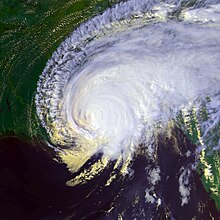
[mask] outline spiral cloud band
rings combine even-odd
[[[213,98],[219,94],[220,76],[220,5],[217,1],[209,2],[209,5],[199,3],[190,8],[178,1],[133,0],[119,4],[81,25],[67,37],[48,62],[39,80],[38,85],[36,99],[37,112],[42,124],[46,129],[53,145],[61,150],[65,149],[73,156],[73,160],[80,155],[81,163],[72,161],[73,170],[78,168],[95,153],[100,152],[109,159],[116,159],[120,156],[127,156],[133,153],[138,145],[147,142],[150,137],[150,133],[157,123],[166,124],[170,119],[175,118],[178,111],[194,102],[198,98],[202,100],[208,96]]]

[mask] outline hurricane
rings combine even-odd
[[[102,171],[111,161],[115,161],[115,167],[120,166],[121,172],[129,172],[129,164],[142,147],[147,150],[149,159],[153,154],[155,142],[159,134],[169,133],[175,124],[185,132],[187,132],[187,123],[179,123],[181,115],[187,118],[193,110],[199,122],[199,139],[196,144],[199,152],[208,148],[212,151],[219,148],[218,140],[210,144],[210,139],[214,139],[213,130],[219,125],[220,93],[220,1],[164,1],[142,0],[130,0],[120,2],[102,13],[81,24],[67,36],[48,61],[45,68],[39,78],[35,99],[37,114],[41,124],[46,130],[49,138],[48,145],[53,148],[72,173],[82,171],[74,180],[70,180],[67,184],[74,185],[94,177],[89,176],[96,168],[96,174]],[[102,155],[87,171],[81,169],[94,155]],[[209,114],[209,118],[204,121],[200,114],[204,108]],[[182,187],[183,203],[186,203],[187,194]],[[113,181],[113,174],[108,183]],[[190,171],[184,172],[188,176]],[[159,176],[154,182],[159,181]],[[155,168],[155,172],[159,169]]]

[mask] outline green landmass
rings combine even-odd
[[[205,105],[198,109],[194,105],[190,110],[185,112],[181,111],[177,119],[177,122],[181,128],[192,142],[198,146],[206,146],[201,151],[197,170],[201,177],[204,186],[206,190],[210,195],[211,198],[214,199],[217,209],[220,210],[220,150],[218,149],[213,150],[218,144],[220,132],[220,125],[218,124],[210,130],[210,134],[206,140],[202,140],[201,137],[204,131],[201,130],[200,123],[208,121],[209,115]],[[207,97],[207,102],[209,102],[211,98]],[[198,118],[200,118],[200,122]]]

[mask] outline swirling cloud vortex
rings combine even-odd
[[[149,0],[133,0],[119,4],[81,25],[67,37],[48,62],[39,80],[36,98],[37,112],[41,122],[48,132],[52,143],[60,149],[65,148],[75,149],[91,156],[98,151],[111,158],[116,158],[120,155],[132,153],[140,143],[147,141],[148,133],[157,122],[165,123],[175,116],[180,109],[197,99],[215,95],[219,92],[220,72],[220,6],[217,1],[209,5],[195,5],[191,8],[183,7],[180,2],[173,1],[165,2],[157,2]]]

